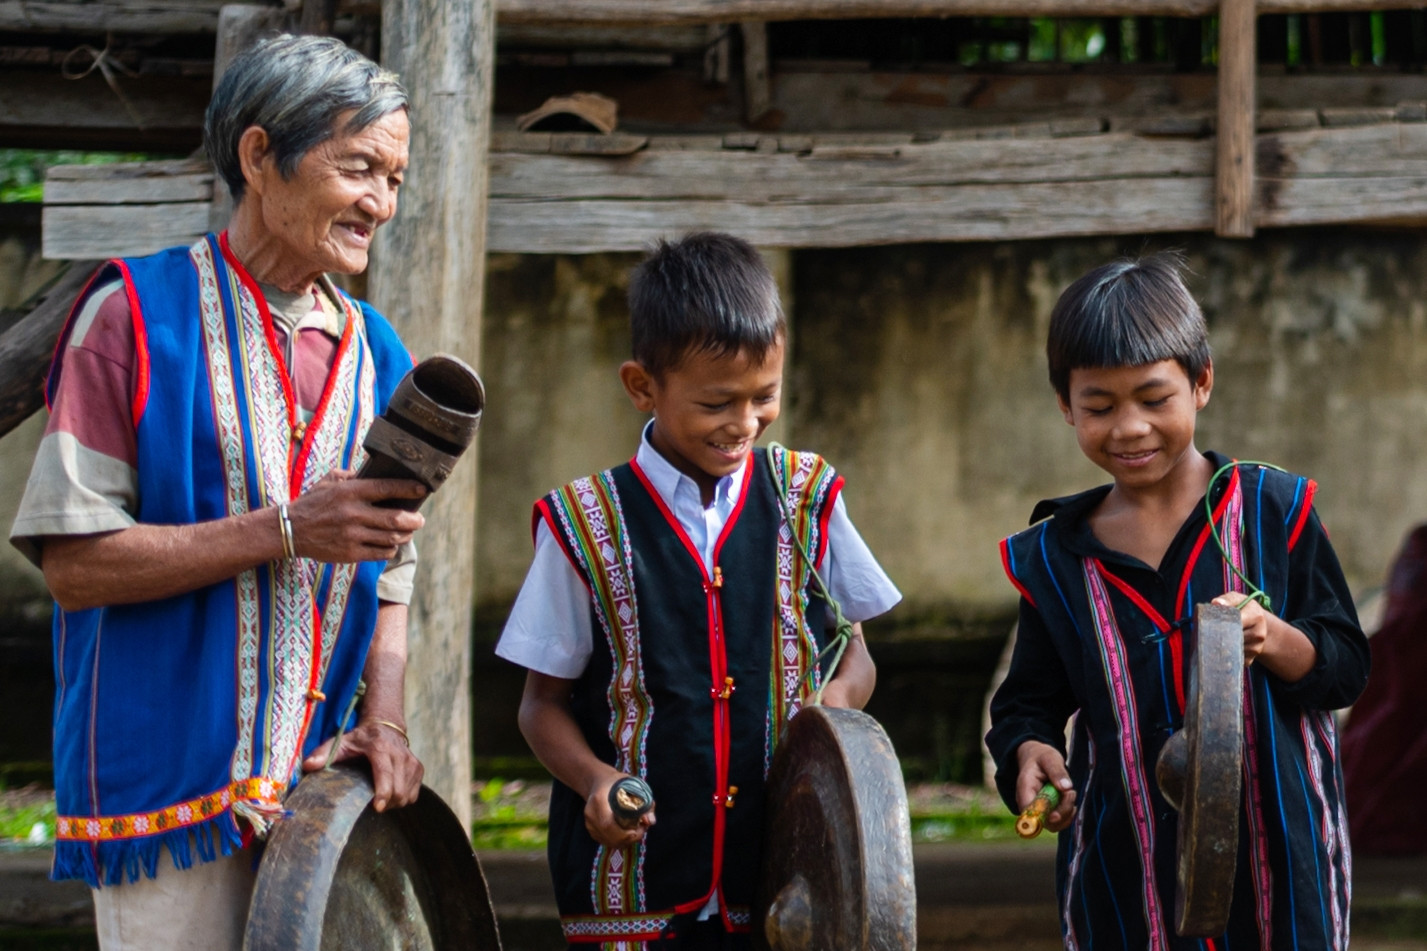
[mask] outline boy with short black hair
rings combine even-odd
[[[998,790],[1012,810],[1024,809],[1047,781],[1064,791],[1046,826],[1060,832],[1057,878],[1062,931],[1068,949],[1346,948],[1350,858],[1332,709],[1352,704],[1366,682],[1370,658],[1341,569],[1312,505],[1314,482],[1262,465],[1195,450],[1195,417],[1209,400],[1214,378],[1203,318],[1182,280],[1182,258],[1162,253],[1095,269],[1068,287],[1053,310],[1047,344],[1050,375],[1063,414],[1087,457],[1113,476],[1113,484],[1036,505],[1030,528],[1002,542],[1003,565],[1021,596],[1018,636],[1007,678],[994,697],[988,745],[996,761]],[[1219,939],[1179,938],[1174,931],[1177,821],[1152,777],[1159,750],[1184,721],[1187,661],[1195,644],[1193,605],[1210,600],[1240,608],[1244,636],[1244,782],[1237,872],[1228,927]],[[1073,714],[1075,721],[1068,768],[1064,728]]]
[[[698,234],[658,246],[631,276],[630,298],[633,355],[619,370],[633,405],[652,416],[632,462],[556,489],[535,505],[536,557],[497,647],[497,654],[529,669],[519,722],[531,748],[557,779],[551,801],[549,858],[567,942],[609,948],[746,948],[762,838],[762,788],[783,724],[820,689],[824,704],[861,708],[872,692],[876,674],[856,623],[847,653],[825,684],[820,656],[828,642],[829,610],[814,590],[807,551],[849,620],[859,622],[883,613],[901,598],[851,524],[841,497],[842,479],[816,454],[753,447],[779,413],[786,330],[774,280],[754,248],[729,234]],[[628,774],[647,780],[659,805],[632,830],[618,825],[607,800],[611,786]]]

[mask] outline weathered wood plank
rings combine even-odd
[[[1417,219],[1427,215],[1427,174],[1413,177],[1261,179],[1257,182],[1256,221],[1262,227],[1343,224]]]
[[[0,0],[0,29],[21,31],[32,30],[143,33],[213,33],[217,25],[218,12],[225,0]]]
[[[752,20],[772,21],[808,19],[918,17],[1016,16],[1020,17],[1153,16],[1200,17],[1216,13],[1219,0],[661,0],[657,4],[642,0],[499,0],[500,23],[513,23],[631,25],[674,25]],[[1423,0],[1259,0],[1260,13],[1284,13],[1338,10],[1370,10],[1420,8]]]
[[[492,197],[488,249],[537,253],[587,253],[593,250],[639,250],[655,239],[693,230],[711,229],[732,231],[763,247],[843,247],[926,241],[1004,240],[1064,236],[1206,229],[1212,225],[1212,178],[1145,179],[1132,184],[1110,181],[1077,183],[1072,190],[1060,184],[985,185],[906,189],[900,200],[815,203],[793,201],[768,203],[728,200],[542,202]]]
[[[489,156],[492,250],[515,252],[582,252],[640,248],[651,238],[697,226],[749,231],[768,246],[832,246],[930,240],[987,240],[1206,228],[1213,226],[1214,139],[1171,139],[1115,133],[1066,137],[912,140],[912,136],[751,137],[747,148],[719,148],[720,139],[699,138],[696,148],[660,148],[657,136],[646,150],[620,157],[501,151]],[[1257,136],[1255,216],[1261,226],[1385,221],[1421,217],[1427,190],[1427,124],[1395,122],[1381,126],[1287,130]],[[52,257],[93,257],[138,253],[194,240],[201,231],[200,202],[147,205],[57,205],[46,208],[45,250]],[[56,172],[72,185],[98,189],[101,168]],[[413,221],[428,228],[431,219],[416,213]]]
[[[44,405],[43,386],[58,335],[78,293],[83,289],[100,262],[91,260],[75,263],[60,277],[28,315],[0,336],[0,437],[8,433]]]
[[[1014,75],[941,73],[817,72],[793,62],[774,64],[771,108],[780,113],[779,135],[858,131],[950,130],[1075,117],[1110,118],[1122,126],[1184,114],[1211,114],[1217,106],[1213,74],[1161,74],[1128,72]],[[0,134],[9,145],[81,147],[187,152],[199,146],[199,127],[211,88],[206,77],[122,77],[123,92],[145,121],[141,130],[97,74],[75,82],[29,70],[0,70]],[[1427,77],[1421,74],[1284,76],[1268,72],[1258,76],[1258,110],[1320,110],[1338,120],[1348,110],[1392,108],[1405,101],[1427,102]],[[670,75],[659,73],[644,80],[631,73],[617,91],[623,120],[656,122],[656,127],[696,134],[707,115],[690,87],[671,100],[667,88]]]
[[[213,199],[215,173],[205,159],[186,159],[172,162],[147,162],[84,166],[55,166],[47,174],[44,186],[45,205],[107,204],[144,204],[184,202],[207,202]]]
[[[1383,178],[1427,176],[1427,124],[1411,123],[1347,129],[1316,129],[1285,131],[1258,135],[1256,150],[1258,175],[1271,178],[1294,178],[1306,180],[1326,178],[1343,179],[1363,177]]]
[[[121,102],[97,72],[78,80],[67,80],[56,71],[52,73],[23,70],[0,70],[0,136],[8,146],[44,148],[82,148],[186,152],[198,147],[203,113],[211,93],[208,76],[190,77],[121,76],[117,80],[134,113]]]
[[[1255,0],[1222,0],[1220,9],[1216,173],[1215,234],[1227,237],[1251,237],[1253,233],[1254,171],[1256,26]]]
[[[625,157],[609,159],[585,157],[499,153],[490,155],[492,197],[535,200],[558,195],[562,199],[721,199],[819,201],[861,198],[890,189],[940,185],[1063,182],[1092,180],[1212,176],[1213,140],[1150,139],[1128,134],[1112,133],[1096,136],[1032,139],[957,140],[887,145],[825,145],[816,140],[808,153],[731,150],[648,150]]]
[[[82,205],[46,206],[42,218],[42,253],[49,259],[79,259],[150,254],[169,247],[191,244],[206,232],[208,227],[209,202],[141,205]]]

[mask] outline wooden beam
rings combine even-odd
[[[27,316],[0,336],[0,436],[7,434],[44,405],[43,387],[59,333],[77,297],[102,261],[76,261],[44,294]]]
[[[76,80],[67,80],[56,70],[52,73],[27,70],[0,70],[0,146],[26,148],[68,148],[128,150],[158,152],[189,152],[199,144],[201,120],[211,91],[208,77],[119,76],[117,82],[143,125],[139,124],[97,72]]]
[[[772,21],[818,19],[994,16],[1029,17],[1151,16],[1204,17],[1218,11],[1218,0],[658,0],[497,0],[499,23],[545,25],[673,26],[753,20]],[[216,33],[222,0],[0,0],[0,31],[67,31],[157,34]],[[1427,0],[1259,0],[1260,14],[1417,9],[1427,6]],[[348,2],[338,8],[367,9],[372,5]]]
[[[298,24],[299,32],[312,35],[331,35],[336,16],[338,0],[301,0],[301,11]]]
[[[217,27],[218,13],[225,0],[0,0],[0,31],[75,31],[89,33],[111,32],[164,34],[183,33],[214,33]]]
[[[733,229],[768,247],[828,247],[920,241],[1006,240],[1077,235],[1213,229],[1215,140],[1099,131],[1101,122],[1083,121],[988,130],[925,142],[926,134],[737,135],[648,138],[642,150],[623,156],[569,154],[579,135],[501,133],[489,158],[490,194],[489,250],[520,253],[578,253],[639,249],[657,237],[695,228]],[[1260,227],[1411,221],[1427,215],[1427,120],[1362,126],[1281,128],[1257,136],[1254,217]],[[185,178],[176,166],[174,175],[145,181],[130,175],[110,188],[102,184],[103,167],[52,172],[47,196],[88,204],[50,205],[45,208],[45,247],[48,257],[105,257],[193,241],[202,229],[202,178]],[[150,204],[100,204],[123,194]],[[175,201],[166,202],[160,183],[170,182]],[[466,239],[460,225],[448,233]]]
[[[741,25],[743,45],[743,73],[745,120],[753,124],[771,109],[771,87],[768,49],[767,24],[762,22],[746,22]]]
[[[1165,16],[1176,17],[1203,17],[1218,12],[1219,0],[661,0],[657,4],[644,0],[499,0],[499,22],[529,24],[675,25],[753,20],[774,21],[815,19],[997,16],[1030,17]],[[1423,0],[1259,0],[1260,14],[1322,11],[1416,9],[1427,5]]]
[[[1218,96],[1215,219],[1215,231],[1219,236],[1247,238],[1253,236],[1254,170],[1256,31],[1255,0],[1223,0],[1220,11],[1218,57]]]
[[[1122,72],[1055,74],[821,72],[785,63],[772,77],[772,108],[782,113],[780,132],[815,132],[842,130],[944,130],[1067,116],[1114,116],[1116,121],[1181,114],[1185,110],[1211,115],[1216,106],[1214,75]],[[75,82],[33,71],[0,69],[0,146],[31,148],[86,148],[186,154],[199,147],[201,119],[211,91],[209,76],[121,77],[126,98],[146,120],[139,130],[97,74]],[[1265,72],[1256,81],[1259,110],[1311,109],[1336,118],[1338,109],[1395,106],[1402,101],[1427,99],[1427,83],[1420,74],[1286,75]],[[605,90],[618,99],[623,123],[644,122],[661,129],[694,131],[718,120],[712,105],[726,110],[726,93],[702,87],[699,76],[659,72],[653,75],[633,72],[622,75],[618,87]],[[541,87],[529,99],[508,102],[510,113],[534,108],[552,89]]]
[[[445,351],[478,366],[486,246],[487,164],[495,54],[494,0],[386,0],[382,10],[383,64],[399,73],[410,95],[413,120],[409,165],[396,219],[379,232],[369,275],[370,299],[394,324],[409,349],[420,358]],[[476,448],[472,447],[443,487],[425,506],[426,525],[416,540],[420,555],[408,625],[407,718],[412,744],[426,767],[426,784],[438,792],[468,826],[470,821],[471,755],[470,670],[476,516]]]

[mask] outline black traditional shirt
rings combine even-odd
[[[1078,795],[1076,819],[1060,836],[1057,879],[1062,931],[1068,949],[1213,949],[1219,951],[1346,948],[1351,865],[1333,710],[1353,703],[1366,682],[1370,658],[1339,563],[1312,506],[1315,483],[1268,467],[1246,464],[1225,471],[1211,488],[1214,522],[1228,558],[1214,538],[1203,504],[1180,528],[1157,569],[1100,543],[1087,519],[1111,489],[1106,486],[1037,506],[1032,527],[1002,542],[1002,563],[1022,596],[1018,636],[1007,678],[993,698],[988,746],[997,764],[997,788],[1014,810],[1019,744],[1035,739],[1065,750],[1065,725],[1075,716],[1068,767]],[[1238,862],[1229,924],[1224,936],[1204,941],[1174,934],[1177,818],[1152,778],[1156,760],[1168,736],[1182,727],[1194,605],[1245,586],[1230,563],[1270,598],[1270,610],[1306,634],[1318,653],[1313,669],[1297,683],[1286,683],[1256,663],[1245,668],[1244,777]],[[1216,469],[1230,460],[1208,453]]]

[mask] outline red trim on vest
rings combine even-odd
[[[135,358],[135,385],[130,409],[133,422],[136,428],[145,410],[150,388],[150,364],[146,326],[136,289],[133,285],[131,272],[126,262],[120,259],[116,259],[111,262],[120,274],[129,309],[134,336]],[[93,283],[92,279],[76,302],[76,312]],[[62,339],[67,341],[67,332]]]
[[[296,401],[288,371],[281,350],[277,345],[270,309],[254,278],[234,255],[229,245],[228,233],[225,229],[218,237],[221,251],[229,267],[238,277],[240,282],[251,294],[258,308],[265,339],[278,367],[290,431],[295,431],[297,426]],[[234,319],[241,323],[241,300],[234,300]],[[288,453],[289,474],[292,470],[293,456],[291,442],[289,442]],[[289,502],[297,497],[292,488],[293,479],[289,478]],[[303,434],[305,442],[310,434]]]
[[[1000,553],[1003,570],[1010,582],[1027,602],[1034,608],[1038,609],[1034,599],[1028,589],[1015,577],[1010,564],[1010,538],[1004,538],[999,544]]]
[[[1108,581],[1135,604],[1151,621],[1161,634],[1168,634],[1173,626],[1135,589],[1127,582],[1118,576],[1108,571],[1099,559],[1091,559],[1101,577]]]
[[[726,829],[726,808],[722,797],[727,795],[729,762],[731,747],[731,716],[727,698],[719,699],[717,693],[727,675],[727,653],[722,634],[723,623],[720,600],[720,589],[711,578],[700,553],[636,459],[630,459],[630,467],[670,527],[674,530],[697,565],[703,578],[707,615],[714,716],[715,788],[713,792],[714,825],[713,832],[712,881],[709,890],[701,898],[675,908],[679,914],[701,908],[718,889],[721,880]],[[746,502],[755,461],[752,456],[745,460],[741,493],[714,546],[713,561],[716,568],[723,545],[736,525]]]
[[[1182,712],[1185,708],[1185,688],[1183,670],[1183,637],[1179,629],[1175,628],[1137,591],[1127,582],[1107,570],[1097,558],[1091,560],[1102,578],[1110,583],[1134,603],[1137,608],[1148,617],[1157,630],[1169,644],[1171,654],[1172,680],[1178,711]],[[1184,579],[1187,579],[1197,559],[1198,553],[1197,547],[1185,571]]]
[[[278,368],[288,419],[290,432],[295,432],[298,424],[296,398],[289,370],[277,341],[270,309],[264,296],[253,277],[233,253],[225,230],[217,237],[226,262],[252,296],[258,308],[266,342]],[[301,493],[303,473],[311,452],[322,417],[330,401],[342,360],[350,344],[354,322],[349,315],[333,361],[329,368],[324,389],[313,418],[304,430],[295,459],[291,439],[288,446],[288,485],[289,501],[295,501]],[[298,742],[289,771],[295,771],[302,759],[302,751],[315,711],[322,643],[320,609],[314,608],[308,693],[304,704],[305,712]],[[234,300],[234,321],[240,325],[242,320],[241,301]]]
[[[1296,545],[1312,508],[1312,502],[1317,490],[1317,484],[1314,480],[1308,479],[1299,515],[1288,541],[1288,551],[1292,551]]]
[[[1205,544],[1211,533],[1211,526],[1221,520],[1232,496],[1238,490],[1240,479],[1239,469],[1235,467],[1232,471],[1231,479],[1227,489],[1213,513],[1211,522],[1203,528],[1192,551],[1181,579],[1175,601],[1177,613],[1182,616],[1187,613],[1186,595],[1190,577]]]
[[[571,552],[567,546],[566,540],[549,505],[548,498],[541,498],[533,506],[531,531],[533,545],[539,525],[543,520],[552,537],[580,580],[592,597],[596,596],[589,580],[584,574],[577,559]]]
[[[120,264],[119,260],[111,260],[100,266],[88,279],[72,305],[60,333],[56,339],[43,391],[46,409],[52,411],[50,391],[54,382],[53,378],[55,366],[61,363],[61,355],[71,334],[74,320],[83,303],[102,274],[112,265]]]
[[[345,318],[342,335],[339,340],[319,402],[305,431],[290,480],[290,489],[293,499],[297,497],[305,477],[305,472],[315,441],[315,435],[323,422],[336,386],[342,361],[346,358],[354,335],[353,327],[356,322],[340,299],[336,305],[343,309]],[[354,382],[360,388],[360,372]],[[295,354],[296,341],[292,340]]]
[[[815,566],[821,569],[829,543],[828,534],[828,527],[838,497],[844,486],[844,479],[838,474],[829,490],[823,509],[819,514],[819,546],[815,558]]]

